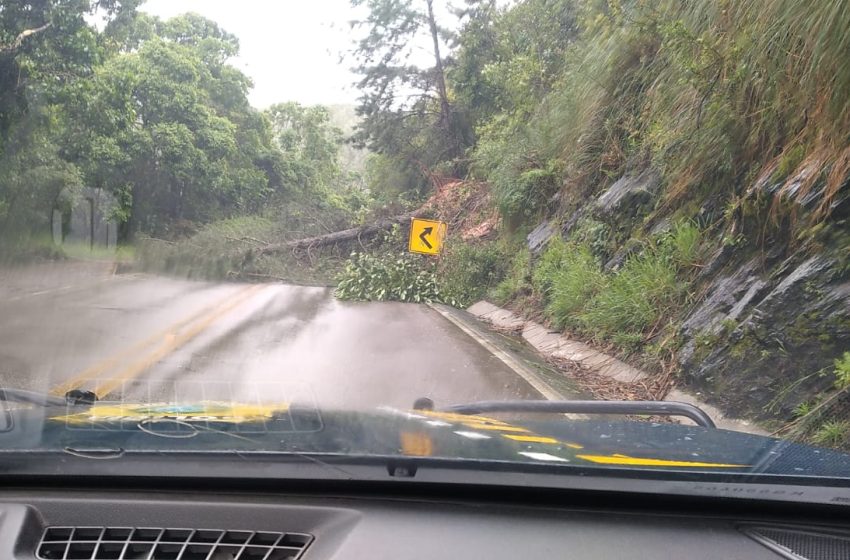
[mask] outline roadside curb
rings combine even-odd
[[[521,377],[547,400],[562,400],[570,398],[553,387],[534,371],[520,360],[510,354],[477,332],[464,321],[457,317],[455,313],[441,305],[428,303],[427,306],[439,314],[469,336]],[[471,322],[475,322],[476,318],[471,318]]]
[[[649,378],[649,374],[582,342],[570,339],[558,332],[553,332],[533,321],[528,321],[512,312],[482,300],[469,307],[466,311],[473,316],[500,329],[521,332],[522,338],[543,356],[565,359],[596,373],[622,383],[632,383]],[[769,435],[766,431],[747,421],[738,419],[728,418],[717,408],[702,401],[698,396],[674,387],[663,400],[671,402],[683,402],[694,405],[704,410],[712,417],[719,428],[760,435]]]

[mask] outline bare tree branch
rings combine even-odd
[[[25,30],[20,33],[12,43],[8,45],[0,46],[0,52],[6,53],[13,52],[20,48],[24,40],[29,37],[38,33],[42,32],[53,25],[49,22],[37,28]]]

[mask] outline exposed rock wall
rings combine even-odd
[[[780,424],[792,418],[795,408],[802,403],[811,403],[835,393],[834,362],[850,349],[850,207],[847,197],[831,201],[832,214],[827,218],[810,219],[818,203],[816,194],[796,201],[761,180],[744,192],[758,202],[763,220],[779,207],[791,218],[773,221],[781,231],[770,239],[748,238],[739,245],[724,239],[724,227],[707,228],[703,245],[712,250],[694,284],[694,300],[680,317],[672,318],[680,325],[681,345],[678,355],[680,367],[678,384],[700,392],[706,400],[722,408],[728,414]],[[655,235],[669,228],[676,208],[660,211],[663,188],[656,172],[645,171],[621,177],[597,197],[572,210],[572,216],[590,216],[606,225],[610,231],[607,255],[602,255],[605,271],[616,271],[630,255],[642,247],[636,238]],[[551,219],[533,232],[529,239],[536,253],[556,230]],[[699,211],[709,208],[715,213],[703,222],[718,222],[726,200],[708,200]],[[813,233],[801,241],[800,231],[808,227]],[[570,239],[569,228],[561,226],[561,234]],[[561,224],[575,221],[563,217]]]
[[[728,274],[719,274],[711,283],[708,295],[686,319],[682,327],[687,341],[680,355],[684,382],[701,389],[726,410],[762,418],[789,417],[796,406],[831,388],[834,384],[833,362],[850,348],[850,281],[842,264],[824,255],[802,256],[795,255],[771,270],[759,270],[756,259],[729,268]]]

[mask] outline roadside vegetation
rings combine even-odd
[[[341,298],[362,301],[384,301],[389,300],[419,303],[443,303],[459,307],[465,307],[486,296],[505,274],[505,253],[495,244],[454,243],[439,260],[407,252],[407,234],[397,225],[381,239],[376,247],[370,252],[365,251],[352,253],[343,271],[339,274],[336,295]]]
[[[364,152],[344,145],[344,132],[335,123],[350,129],[354,108],[308,107],[286,101],[259,112],[247,102],[251,80],[228,62],[240,52],[237,38],[213,22],[191,13],[164,21],[138,11],[139,0],[113,0],[69,3],[50,0],[46,2],[14,2],[0,11],[0,259],[16,261],[76,254],[75,246],[87,244],[86,232],[70,232],[70,223],[95,193],[104,200],[98,210],[117,230],[116,242],[124,246],[139,245],[141,262],[147,267],[206,276],[238,273],[241,267],[229,257],[235,246],[297,238],[345,227],[365,218],[366,205],[375,202],[362,185]],[[90,25],[86,17],[106,18],[102,29]],[[53,242],[56,234],[66,239],[60,247]],[[61,216],[61,232],[55,231],[57,215]]]
[[[550,243],[533,272],[533,283],[545,303],[546,315],[556,327],[573,331],[596,342],[612,343],[628,352],[641,349],[649,342],[656,341],[668,346],[674,344],[675,326],[669,322],[681,313],[688,301],[699,250],[699,231],[693,223],[681,222],[668,232],[647,240],[629,256],[618,270],[606,273],[591,247],[585,243],[572,245],[560,240]],[[664,349],[656,346],[655,352]]]
[[[835,404],[845,389],[825,381],[832,360],[847,349],[848,314],[828,304],[831,287],[847,279],[847,201],[850,66],[846,58],[849,4],[844,0],[760,4],[735,0],[723,2],[527,0],[506,6],[486,1],[469,1],[461,11],[462,26],[445,53],[435,53],[434,81],[423,80],[428,93],[405,106],[364,95],[360,135],[389,168],[410,169],[404,162],[421,161],[431,170],[487,183],[499,218],[498,236],[484,241],[504,253],[485,281],[474,275],[454,277],[470,295],[480,293],[586,340],[602,345],[652,371],[696,372],[690,381],[740,414],[772,421],[778,429],[802,410],[810,426],[805,439],[837,445],[847,407]],[[374,16],[358,54],[394,47],[381,32],[406,21],[390,1],[366,1]],[[708,301],[747,295],[741,309],[764,302],[765,310],[748,323],[732,313],[685,325],[687,317]],[[740,294],[721,296],[723,275],[733,275],[738,268],[763,275],[762,284],[749,282]],[[363,67],[364,82],[379,92],[394,92],[392,64],[387,67]],[[782,287],[773,299],[758,291],[760,285],[778,286],[797,266],[812,276],[799,292]],[[544,222],[554,233],[541,250],[525,249],[525,235]],[[431,263],[439,286],[443,261],[461,256],[464,269],[475,270],[476,259],[462,253]],[[801,264],[816,255],[834,260],[817,274]],[[414,176],[402,191],[418,193],[427,175]],[[833,403],[815,415],[803,405],[814,400]],[[448,246],[465,246],[465,230],[456,228]],[[601,196],[623,178],[619,193]],[[737,314],[733,300],[720,308]],[[441,96],[442,79],[451,95]]]
[[[800,2],[587,0],[463,0],[449,13],[435,0],[351,0],[366,16],[351,27],[356,36],[345,62],[358,72],[361,96],[355,111],[286,103],[259,112],[246,102],[250,80],[227,62],[238,54],[238,40],[214,23],[190,13],[164,22],[140,13],[137,0],[103,0],[95,5],[108,21],[100,32],[86,23],[87,3],[48,2],[9,4],[0,13],[0,252],[55,258],[64,252],[49,242],[54,209],[67,216],[89,187],[105,189],[115,201],[110,214],[141,268],[192,277],[274,280],[335,285],[337,297],[355,300],[433,301],[463,306],[486,297],[616,353],[654,372],[671,371],[727,408],[824,445],[847,445],[849,317],[843,287],[850,279],[848,174],[850,169],[850,0],[805,0]],[[319,236],[414,213],[449,223],[446,251],[436,259],[407,253],[403,227],[314,247],[264,254],[262,247]],[[529,234],[543,224],[549,232],[540,243],[529,245]]]

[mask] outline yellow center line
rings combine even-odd
[[[528,433],[531,431],[522,427],[507,425],[494,425],[474,423],[464,423],[464,426],[472,429],[490,431],[518,432],[523,433]]]
[[[202,320],[192,326],[184,333],[173,332],[168,334],[159,348],[126,367],[104,383],[97,386],[95,392],[99,400],[113,391],[125,382],[133,379],[194,338],[221,317],[265,287],[266,286],[255,286],[250,289],[242,292],[237,299],[229,301],[227,305],[220,307]]]
[[[535,443],[558,444],[559,442],[557,439],[549,437],[532,435],[523,435],[505,434],[501,434],[504,438],[516,441],[522,442]]]
[[[454,413],[435,411],[427,411],[417,410],[412,412],[448,421],[454,421],[464,423],[470,422],[491,424],[496,425],[508,425],[506,422],[499,420],[476,415],[469,415]]]
[[[198,334],[216,319],[264,287],[253,285],[240,290],[215,306],[202,309],[188,317],[173,324],[134,345],[119,352],[93,365],[52,389],[51,394],[60,396],[73,389],[78,388],[87,382],[96,378],[104,372],[138,355],[159,342],[159,348],[124,369],[121,373],[125,374],[130,370],[136,370],[135,366],[139,364],[148,364],[138,371],[136,375],[169,353],[162,354],[163,349],[170,348],[169,352],[174,350]],[[188,338],[183,335],[176,335],[182,328],[200,320],[199,325],[203,325],[200,330],[191,329],[192,336]],[[150,362],[149,357],[154,355],[161,356],[156,360]],[[103,396],[98,392],[98,397]]]

